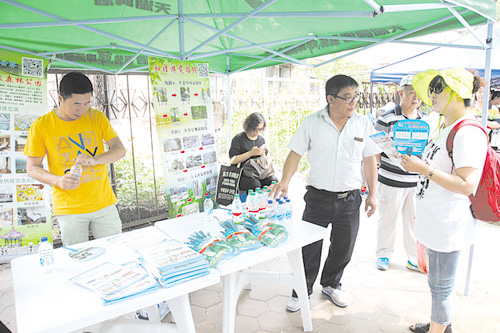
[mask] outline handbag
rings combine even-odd
[[[258,157],[249,159],[243,166],[243,176],[250,178],[256,178],[262,180],[274,175],[275,172],[271,161],[268,156],[260,156]]]
[[[218,204],[226,206],[231,204],[234,198],[234,194],[238,193],[240,177],[241,177],[242,170],[241,163],[236,165],[221,165],[218,180],[215,200]]]

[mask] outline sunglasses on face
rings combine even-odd
[[[435,93],[436,95],[442,93],[444,89],[446,86],[447,85],[443,83],[445,82],[439,82],[439,81],[434,84],[429,86],[429,96],[431,96],[431,94]]]

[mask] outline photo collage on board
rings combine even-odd
[[[23,154],[27,139],[29,129],[31,125],[38,116],[36,115],[24,115],[0,110],[0,227],[7,227],[19,225],[28,225],[46,223],[46,208],[44,200],[44,185],[40,184],[27,183],[30,179],[27,174],[26,165],[27,161],[27,157]]]

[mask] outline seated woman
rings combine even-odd
[[[257,112],[251,114],[244,120],[243,125],[244,132],[238,134],[233,138],[229,152],[229,156],[233,165],[246,162],[251,158],[255,158],[261,156],[265,156],[267,152],[264,138],[259,134],[266,129],[266,122],[263,116]],[[240,190],[245,191],[269,185],[274,181],[278,180],[274,175],[261,180],[247,177],[242,174],[240,181]]]

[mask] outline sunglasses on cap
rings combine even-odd
[[[435,93],[436,95],[442,93],[446,86],[447,86],[442,79],[434,81],[429,85],[429,89],[428,93],[430,97],[432,93]]]

